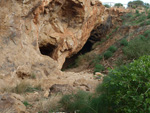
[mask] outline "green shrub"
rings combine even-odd
[[[150,20],[148,20],[143,22],[139,25],[141,26],[150,25]]]
[[[131,7],[135,9],[137,7],[134,5]]]
[[[146,20],[146,25],[150,25],[150,20],[148,20],[147,22]]]
[[[150,19],[150,13],[148,13],[147,19]]]
[[[134,5],[136,9],[137,6],[144,6],[144,2],[140,0],[136,0],[128,2],[128,6],[132,6],[132,9]]]
[[[104,58],[107,59],[111,57],[112,57],[113,53],[112,52],[108,50],[108,52],[107,50],[104,54]]]
[[[119,45],[128,46],[128,41],[126,39],[122,39],[120,43],[121,44]]]
[[[107,41],[110,37],[108,34],[106,37]]]
[[[146,30],[143,35],[146,37],[149,37],[150,39],[150,30]]]
[[[104,66],[100,64],[96,64],[95,66],[94,73],[96,72],[100,72],[105,70],[105,67]]]
[[[139,17],[138,18],[134,23],[138,23],[137,24],[146,20],[146,18],[147,18],[145,14],[143,15],[142,15]]]
[[[63,97],[60,102],[63,109],[68,112],[72,112],[77,111],[80,113],[150,113],[150,82],[149,84],[150,78],[150,56],[144,56],[130,64],[125,66],[121,66],[120,68],[115,68],[114,70],[110,70],[109,75],[104,77],[103,83],[99,85],[98,86],[95,93],[93,94],[88,93],[83,91],[78,92],[75,94],[67,95],[63,96]]]
[[[126,19],[131,18],[133,14],[132,13],[128,13],[126,14],[121,17],[123,20]]]
[[[140,23],[140,26],[145,26],[146,24],[147,23],[144,22]]]
[[[124,63],[123,57],[121,57],[117,58],[117,60],[115,62],[116,65],[119,66],[123,65]]]
[[[139,35],[139,37],[141,40],[145,40],[147,38],[143,35]]]
[[[103,5],[107,8],[110,8],[110,5],[107,4]]]
[[[73,112],[79,110],[80,110],[80,113],[89,113],[89,111],[91,111],[89,107],[90,107],[90,102],[89,104],[90,98],[90,93],[88,93],[83,91],[79,91],[75,94],[72,94],[63,96],[61,100],[60,99],[60,103],[65,111],[68,112]]]
[[[99,104],[102,100],[98,99],[102,96],[104,96],[105,100],[103,99],[103,103],[107,102],[107,104],[106,108],[108,108],[106,113],[150,113],[150,82],[149,84],[150,78],[150,56],[143,56],[143,57],[136,61],[135,61],[127,66],[125,66],[111,70],[111,71],[108,76],[104,78],[103,84],[101,85],[97,88],[97,92],[101,94],[96,100],[97,100],[97,104],[94,106],[101,106],[101,104]],[[100,112],[103,109],[99,109]]]
[[[139,12],[140,11],[136,10],[136,14],[139,14]]]
[[[144,55],[149,55],[150,53],[150,48],[149,50],[150,44],[150,39],[145,37],[142,35],[140,35],[140,38],[136,38],[130,41],[127,47],[124,47],[123,50],[124,54],[128,57],[127,58],[131,60],[136,59]]]
[[[116,46],[111,46],[111,48],[110,46],[108,50],[112,52],[112,53],[116,52],[117,49]]]
[[[134,18],[134,19],[142,15],[139,13],[137,13]]]
[[[117,3],[113,6],[120,7],[124,5],[120,3]]]

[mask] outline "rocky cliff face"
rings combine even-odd
[[[92,30],[98,23],[102,23],[104,20],[103,16],[104,10],[104,6],[99,1],[95,0],[41,0],[43,1],[37,0],[0,0],[0,8],[3,10],[0,10],[0,48],[1,52],[0,57],[0,66],[1,64],[0,72],[2,75],[13,74],[11,75],[18,73],[20,77],[24,75],[29,76],[27,75],[34,72],[39,75],[47,75],[51,74],[59,68],[61,68],[66,58],[71,56],[79,51],[84,45],[89,37]],[[29,72],[25,71],[29,69]]]
[[[14,104],[20,107],[13,110],[21,110],[26,111],[24,108],[24,105],[20,104],[20,98],[19,101],[11,95],[1,95],[1,93],[10,91],[7,89],[16,88],[16,86],[24,81],[28,82],[32,85],[41,84],[42,92],[27,93],[34,96],[29,96],[28,101],[33,102],[33,111],[40,112],[36,109],[38,104],[41,108],[40,103],[40,98],[43,97],[43,92],[45,95],[49,94],[49,88],[55,84],[61,87],[55,89],[63,89],[61,88],[68,85],[61,85],[64,84],[68,84],[72,87],[76,89],[80,88],[87,91],[92,91],[101,80],[99,81],[94,79],[93,74],[85,72],[78,73],[70,72],[61,72],[60,70],[66,58],[68,58],[80,51],[87,41],[88,39],[94,43],[93,41],[100,41],[101,36],[105,35],[117,19],[118,16],[122,15],[126,11],[112,8],[113,9],[107,9],[103,6],[99,0],[0,0],[0,63],[0,105],[7,103],[11,105],[6,107],[10,107]],[[34,98],[38,95],[39,103],[37,103],[36,98]],[[5,104],[0,110],[5,110]],[[8,103],[10,99],[13,103]],[[23,109],[20,109],[21,106]]]

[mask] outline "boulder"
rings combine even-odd
[[[54,94],[60,93],[63,94],[71,94],[73,91],[73,87],[67,84],[55,84],[51,86],[50,89],[49,95]]]

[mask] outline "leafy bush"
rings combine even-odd
[[[146,20],[146,25],[150,25],[150,20],[148,20],[147,22]]]
[[[150,30],[146,30],[143,35],[146,37],[149,37],[150,39]]]
[[[107,8],[110,8],[110,5],[107,4],[103,5]]]
[[[108,34],[106,37],[107,41],[110,37]]]
[[[150,14],[149,12],[147,18],[150,19]]]
[[[145,16],[147,15],[142,15],[134,22],[139,23],[145,21],[147,17]]]
[[[108,52],[107,50],[104,54],[104,58],[106,59],[110,58],[113,54],[112,52],[108,50]]]
[[[141,26],[150,25],[150,20],[148,20],[143,22],[139,25]]]
[[[128,41],[126,39],[122,39],[120,43],[121,44],[119,45],[128,46]]]
[[[146,36],[140,35],[140,38],[136,38],[130,41],[127,47],[124,47],[123,50],[124,54],[126,55],[128,59],[132,59],[130,60],[136,59],[144,55],[149,55],[150,53],[150,48],[149,50],[150,44],[150,39],[145,37]],[[147,35],[147,32],[145,32],[145,35]]]
[[[121,57],[117,58],[117,60],[115,62],[116,66],[120,66],[124,64],[124,62],[123,57]]]
[[[111,112],[122,113],[149,113],[150,111],[150,82],[149,84],[150,78],[150,56],[143,56],[143,57],[136,61],[135,61],[127,66],[124,66],[111,71],[109,74],[109,76],[105,77],[104,80],[103,84],[98,87],[97,91],[103,95],[105,95],[106,100],[105,100],[108,104],[108,110],[111,110]],[[97,104],[99,104],[99,101],[101,101],[101,100],[97,100]],[[101,106],[100,105],[96,105],[99,106]]]
[[[120,3],[116,3],[114,6],[119,7],[124,5]]]
[[[86,92],[77,92],[76,94],[66,95],[62,98],[60,102],[65,111],[69,111],[72,112],[78,110],[79,113],[150,113],[150,82],[149,84],[150,78],[150,56],[143,56],[138,60],[133,62],[128,65],[117,68],[113,70],[110,70],[109,75],[104,77],[103,83],[99,85],[98,86],[95,93],[93,95]]]
[[[128,14],[125,14],[120,18],[124,20],[131,18],[133,14],[131,13],[126,13]]]
[[[61,100],[60,99],[60,103],[66,112],[73,112],[77,110],[80,110],[80,113],[89,113],[88,110],[89,110],[88,106],[90,107],[89,103],[90,97],[90,93],[88,93],[83,91],[79,91],[75,94],[72,94],[63,96]]]
[[[100,64],[96,64],[95,66],[94,73],[97,72],[99,72],[104,71],[105,67],[104,66]]]
[[[108,50],[112,52],[112,53],[116,52],[117,49],[116,46],[111,46],[111,48],[110,46]]]
[[[128,4],[128,6],[133,6],[131,7],[136,6],[134,7],[139,6],[144,6],[144,2],[140,0],[136,0],[134,1],[130,1]]]
[[[136,14],[139,14],[139,12],[140,11],[136,10]]]

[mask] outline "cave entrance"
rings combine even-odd
[[[92,49],[93,43],[89,40],[88,40],[80,51],[76,54],[69,58],[66,58],[66,60],[64,64],[63,65],[62,70],[64,70],[75,66],[75,61],[78,57],[79,56],[91,51]]]
[[[39,49],[40,49],[41,54],[46,55],[50,57],[52,57],[53,52],[56,47],[56,46],[53,45],[48,43],[49,44],[44,45],[40,45]]]

